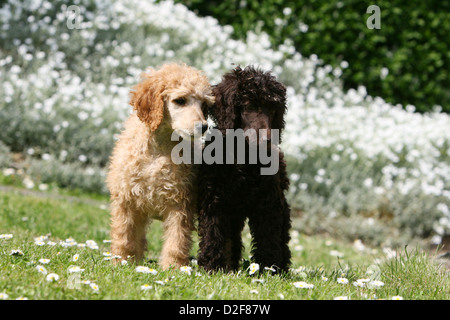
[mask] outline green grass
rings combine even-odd
[[[109,251],[109,243],[102,240],[109,240],[109,214],[107,208],[107,198],[62,194],[41,195],[12,188],[0,190],[0,234],[13,234],[11,239],[0,239],[0,293],[8,294],[8,299],[26,298],[30,299],[165,299],[214,300],[254,299],[287,300],[312,299],[329,300],[342,295],[354,300],[364,299],[390,299],[396,295],[408,299],[450,299],[449,271],[435,264],[429,255],[419,250],[404,250],[396,258],[388,259],[382,249],[366,248],[362,251],[356,250],[353,244],[317,236],[308,237],[293,231],[291,245],[293,257],[292,271],[284,276],[272,276],[270,271],[250,276],[244,266],[238,274],[219,274],[208,275],[193,262],[190,276],[178,270],[162,271],[156,262],[162,244],[161,239],[162,230],[160,222],[154,222],[148,233],[149,246],[148,261],[140,264],[158,270],[156,275],[136,272],[136,264],[113,266],[110,260],[105,260],[104,253]],[[370,277],[381,281],[385,284],[380,288],[368,287],[363,288],[352,285],[356,280]],[[70,237],[79,244],[93,239],[98,245],[98,249],[77,246],[65,247],[59,243]],[[59,274],[59,280],[52,282],[46,281],[46,276],[37,270],[38,265],[44,266],[48,273]],[[249,264],[249,249],[250,239],[246,229],[243,236],[246,249],[244,256],[245,266]],[[34,238],[45,235],[49,237],[43,242],[54,241],[55,245],[37,245]],[[297,288],[293,284],[301,281],[314,285],[311,289]],[[84,270],[81,274],[69,273],[70,266],[78,266]],[[98,285],[98,292],[83,282],[88,280]],[[23,255],[17,256],[9,254],[16,249],[22,250]],[[196,240],[191,254],[195,257],[198,246]],[[348,279],[348,284],[339,284],[337,278]],[[140,287],[146,284],[153,287],[145,292]],[[44,258],[51,260],[47,265],[38,261]],[[78,253],[78,259],[75,263],[72,257]],[[336,257],[336,250],[341,257]]]

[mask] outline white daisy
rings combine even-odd
[[[149,290],[153,288],[151,285],[145,284],[140,287],[141,289],[141,290],[145,291]]]
[[[183,273],[185,273],[189,275],[191,275],[192,268],[188,266],[182,266],[181,268],[180,266],[180,271]]]
[[[371,288],[380,288],[385,285],[384,284],[383,282],[378,280],[373,280],[375,281],[371,281],[368,283],[368,287]]]
[[[46,280],[46,281],[50,282],[57,281],[59,280],[59,276],[58,275],[54,273],[51,273],[47,275]]]
[[[94,283],[90,283],[89,286],[92,287],[90,288],[94,290],[94,292],[98,292],[99,290],[99,289],[98,285]]]
[[[23,254],[23,252],[21,250],[17,249],[13,250],[11,250],[10,255],[18,256],[22,256]]]
[[[348,282],[348,279],[344,278],[338,278],[337,281],[338,283],[343,284],[348,284],[349,280]]]
[[[314,286],[313,284],[309,284],[303,281],[298,281],[300,282],[296,282],[292,284],[297,288],[307,289],[311,289],[315,287]]]
[[[268,270],[274,273],[276,272],[276,269],[272,267],[264,267],[264,270]]]
[[[260,266],[259,268],[259,264],[255,263],[251,263],[253,264],[250,264],[249,269],[249,275],[251,275],[255,273],[259,270]]]
[[[136,268],[136,272],[150,274],[156,275],[158,272],[155,270],[151,268],[143,266],[139,266],[137,267]]]
[[[40,265],[37,265],[36,268],[37,269],[39,273],[41,273],[45,275],[48,273],[45,267]]]
[[[68,272],[71,273],[80,273],[84,271],[84,269],[82,269],[78,266],[70,266],[72,267],[68,268]]]

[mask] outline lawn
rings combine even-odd
[[[249,250],[250,240],[247,229],[243,233],[245,248],[243,266],[237,274],[225,274],[221,273],[210,275],[199,269],[194,258],[187,268],[162,271],[156,262],[161,245],[161,224],[154,221],[148,233],[148,260],[137,265],[129,264],[113,266],[109,249],[109,224],[108,201],[106,197],[92,197],[86,194],[70,195],[52,192],[33,192],[13,187],[0,189],[0,298],[6,299],[53,300],[87,299],[92,300],[120,299],[127,300],[296,300],[321,300],[344,299],[358,300],[377,299],[429,299],[446,300],[450,298],[450,283],[448,270],[434,262],[433,256],[418,249],[408,248],[396,251],[386,248],[370,248],[357,241],[350,243],[335,240],[322,235],[308,236],[292,230],[290,243],[293,257],[291,271],[285,276],[273,275],[271,270],[265,270],[251,274]],[[192,249],[192,257],[196,256],[197,244]]]

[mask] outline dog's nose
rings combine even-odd
[[[206,132],[208,129],[208,124],[202,124],[202,134]]]

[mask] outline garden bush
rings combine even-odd
[[[359,85],[364,85],[371,96],[382,96],[387,101],[394,104],[415,105],[418,111],[431,111],[434,105],[440,105],[446,112],[450,112],[450,79],[447,74],[450,67],[450,43],[448,39],[450,32],[450,1],[391,1],[385,0],[373,2],[360,0],[348,2],[339,0],[328,1],[307,0],[303,1],[285,0],[232,0],[220,1],[191,0],[180,1],[203,16],[212,15],[222,24],[232,25],[234,29],[234,37],[244,38],[249,30],[256,30],[266,32],[274,44],[281,44],[287,40],[291,41],[298,51],[307,56],[315,53],[326,63],[335,66],[348,63],[350,67],[343,70],[342,78],[345,89],[355,88]],[[380,29],[368,29],[366,22],[373,12],[367,13],[367,8],[371,5],[377,5],[380,9]]]
[[[360,85],[355,89],[344,90],[341,75],[349,66],[342,64],[337,68],[325,63],[315,53],[307,57],[298,52],[290,40],[274,46],[267,33],[248,32],[245,41],[234,39],[232,26],[221,26],[216,19],[209,17],[200,18],[184,6],[171,1],[149,2],[145,7],[137,0],[104,1],[80,0],[77,5],[79,17],[69,15],[67,10],[73,2],[66,0],[36,2],[10,0],[2,3],[0,10],[0,124],[0,150],[3,167],[27,179],[27,186],[53,185],[103,193],[107,193],[104,183],[106,165],[117,135],[131,109],[128,104],[130,87],[139,81],[139,74],[150,66],[154,67],[170,61],[183,62],[203,70],[214,85],[220,81],[222,74],[236,65],[254,64],[273,72],[287,86],[288,112],[282,147],[287,155],[291,186],[288,195],[295,219],[294,227],[306,233],[326,232],[350,239],[360,238],[375,244],[398,244],[413,240],[430,239],[437,243],[450,232],[450,143],[450,116],[437,110],[423,114],[415,113],[414,105],[407,105],[405,110],[368,94],[365,86]]]

